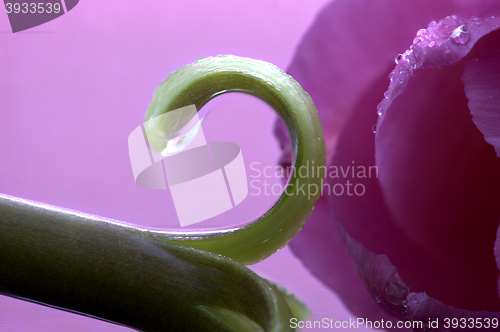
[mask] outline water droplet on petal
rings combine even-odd
[[[419,30],[418,30],[416,35],[418,36],[425,35],[427,33],[426,29],[421,29]]]
[[[448,16],[444,19],[442,21],[442,26],[445,28],[447,28],[456,23],[455,18],[456,20],[456,16],[452,15],[454,16]]]
[[[377,125],[376,124],[372,126],[372,129],[373,133],[376,133]]]
[[[407,307],[409,306],[409,301],[406,299],[402,301],[402,306],[406,308]]]
[[[402,59],[403,55],[402,54],[398,54],[395,58],[395,63],[398,64],[398,62]]]
[[[388,75],[390,76],[388,76],[391,81],[393,80],[395,74],[394,70]]]
[[[431,21],[428,26],[431,27],[433,27],[437,25],[437,22],[435,21]]]
[[[413,44],[413,45],[417,44],[422,41],[421,38],[417,37],[415,39],[414,37]]]
[[[409,287],[400,279],[398,275],[393,277],[393,280],[388,283],[385,289],[386,298],[389,303],[396,305],[401,305],[403,300],[407,297],[409,291]]]
[[[428,45],[430,48],[434,47],[436,45],[435,41],[431,41]]]
[[[451,36],[451,38],[454,43],[464,45],[470,41],[470,34],[467,30],[465,26],[466,25],[461,25],[452,31]]]
[[[401,312],[401,317],[405,319],[408,319],[409,318],[409,314],[406,309]]]
[[[383,113],[383,101],[381,102],[377,105],[377,112],[378,116],[381,116]]]

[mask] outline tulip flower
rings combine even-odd
[[[336,0],[326,7],[305,36],[288,71],[313,98],[322,122],[327,149],[327,167],[326,182],[330,188],[347,182],[363,184],[356,193],[331,192],[322,196],[303,230],[290,244],[294,252],[315,275],[340,295],[344,302],[355,315],[366,318],[424,322],[420,330],[494,330],[500,317],[499,279],[500,257],[500,158],[500,6],[497,1],[400,1]],[[283,126],[278,122],[275,130],[283,149],[282,164],[289,164],[289,141]],[[358,171],[376,166],[371,177]],[[345,170],[344,175],[338,173],[327,174],[332,169]],[[429,322],[439,321],[438,328]]]

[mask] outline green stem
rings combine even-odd
[[[154,233],[155,238],[181,245],[218,253],[231,258],[243,264],[251,264],[261,261],[285,246],[302,228],[307,218],[313,209],[315,201],[319,198],[324,174],[325,158],[325,145],[321,126],[314,103],[310,97],[294,79],[272,64],[261,61],[233,56],[220,56],[200,59],[194,63],[183,67],[170,75],[156,90],[146,116],[146,120],[176,109],[193,104],[199,110],[212,99],[221,94],[234,91],[243,92],[256,96],[273,107],[284,121],[290,133],[295,170],[306,167],[310,170],[304,178],[298,171],[293,173],[286,188],[288,195],[284,193],[270,210],[261,217],[248,225],[236,230],[202,233],[178,232],[174,234]],[[314,177],[311,171],[311,167],[315,168]]]
[[[105,219],[2,195],[0,201],[0,294],[22,299],[116,323],[144,331],[271,331],[275,332],[290,331],[289,322],[291,315],[288,307],[276,289],[244,266],[220,255],[154,240],[145,234],[138,234],[125,225],[121,225]]]
[[[48,305],[147,331],[289,331],[290,312],[286,303],[277,290],[243,266],[229,258],[245,264],[252,264],[269,256],[284,246],[300,231],[320,194],[323,175],[320,171],[302,178],[298,172],[292,174],[286,189],[292,195],[283,195],[267,213],[252,223],[240,229],[200,233],[184,232],[168,233],[139,228],[96,217],[0,195],[0,294]],[[146,115],[148,119],[194,103],[198,110],[215,96],[232,91],[243,91],[264,100],[278,112],[290,131],[295,169],[325,166],[325,147],[320,123],[313,102],[296,81],[276,67],[265,62],[231,56],[221,56],[214,58],[204,58],[173,73],[158,88]]]

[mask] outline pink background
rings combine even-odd
[[[146,190],[135,185],[128,156],[127,139],[130,132],[144,121],[144,115],[155,88],[172,71],[201,57],[222,54],[232,54],[266,60],[285,70],[302,35],[326,0],[296,0],[128,1],[120,0],[90,1],[82,1],[70,12],[55,20],[26,31],[12,34],[5,10],[0,11],[0,193],[29,199],[147,226],[173,228],[179,227],[169,190]],[[205,107],[213,109],[203,125],[207,141],[229,141],[240,145],[247,168],[253,162],[275,166],[280,151],[272,133],[275,116],[269,107],[252,97],[234,94],[219,97]],[[267,260],[251,268],[260,275],[286,287],[306,302],[314,312],[312,319],[349,319],[350,315],[333,294],[309,274],[286,248]],[[0,331],[126,331],[123,327],[17,300],[0,296]],[[208,227],[248,222],[266,211],[276,196],[249,197],[236,208],[194,227]],[[279,179],[266,179],[272,183],[279,183]]]

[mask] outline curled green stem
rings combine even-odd
[[[239,229],[205,232],[151,233],[155,238],[181,245],[218,253],[231,258],[243,264],[251,264],[261,261],[285,246],[303,227],[306,220],[320,195],[325,166],[325,146],[321,125],[313,101],[295,80],[277,67],[267,62],[233,56],[220,56],[201,59],[174,72],[157,88],[146,115],[146,120],[176,109],[193,104],[199,110],[212,99],[221,94],[236,91],[250,94],[262,100],[271,106],[283,120],[290,133],[294,165],[295,169],[316,167],[316,172],[307,171],[307,176],[300,176],[301,172],[293,172],[284,192],[278,200],[262,217]]]
[[[83,314],[145,331],[289,331],[290,311],[284,299],[275,288],[239,263],[251,264],[264,259],[283,247],[300,231],[320,194],[323,175],[320,171],[302,178],[299,172],[293,172],[285,192],[293,191],[293,195],[282,195],[272,208],[257,220],[246,226],[236,229],[207,232],[163,232],[140,228],[97,217],[48,206],[0,194],[0,294],[27,300]],[[204,58],[173,73],[158,87],[146,117],[148,119],[182,107],[195,104],[198,110],[217,95],[232,91],[245,92],[260,98],[274,108],[284,121],[290,132],[295,168],[325,166],[325,147],[320,123],[313,102],[296,81],[276,67],[265,62],[231,56],[220,56],[213,58]]]

